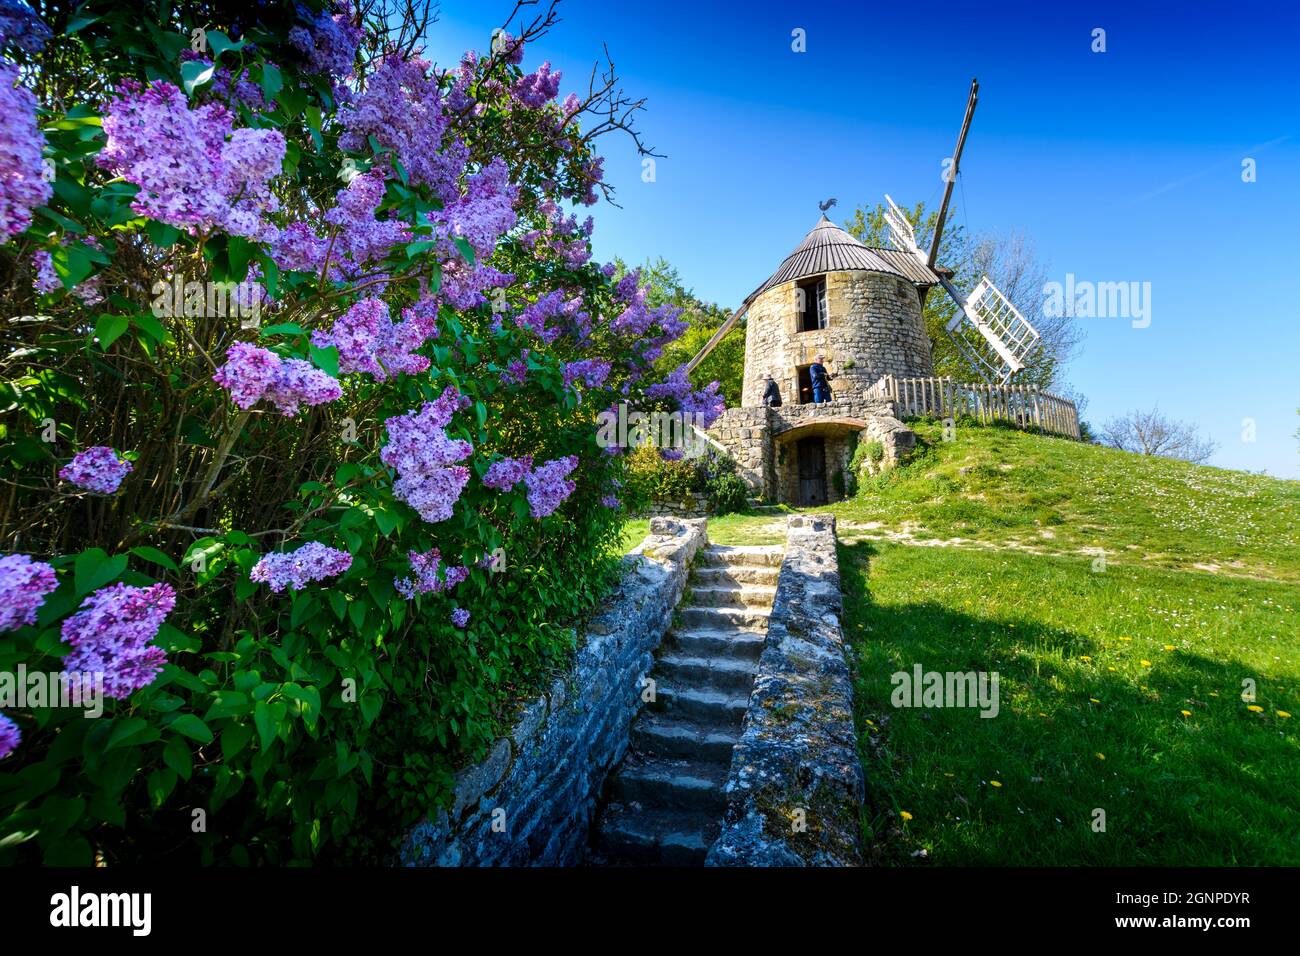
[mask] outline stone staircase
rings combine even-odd
[[[778,546],[709,547],[698,552],[689,587],[649,677],[655,681],[655,697],[640,713],[632,728],[629,752],[606,784],[606,806],[593,831],[591,863],[599,865],[700,865],[718,833],[726,801],[723,789],[749,699],[773,601],[784,547]]]

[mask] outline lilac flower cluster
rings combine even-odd
[[[566,387],[571,387],[575,381],[581,380],[590,388],[597,388],[604,383],[612,367],[609,361],[598,359],[587,359],[566,363],[563,372],[563,378]]]
[[[526,456],[518,459],[506,458],[493,463],[488,469],[483,478],[483,484],[488,487],[500,491],[508,491],[524,480],[532,468],[532,456]]]
[[[382,146],[391,148],[412,182],[427,185],[446,206],[458,197],[458,180],[469,155],[468,147],[459,140],[444,142],[448,128],[448,118],[443,111],[443,102],[436,77],[428,75],[429,64],[421,59],[389,55],[367,76],[365,89],[350,106],[340,110],[338,119],[343,131],[339,138],[339,148],[346,152],[369,154],[368,137],[373,136]]]
[[[589,215],[583,223],[579,224],[576,215],[565,215],[562,209],[552,201],[546,200],[538,209],[549,219],[546,228],[532,230],[520,236],[520,244],[540,254],[548,251],[557,254],[567,268],[577,270],[591,258],[590,237],[594,228],[594,220]]]
[[[490,289],[503,288],[513,283],[515,276],[486,265],[480,259],[472,266],[457,255],[443,265],[440,298],[454,309],[462,311],[474,308],[488,301],[483,291]]]
[[[52,254],[46,250],[38,250],[33,254],[32,261],[36,274],[33,284],[34,290],[43,295],[53,293],[63,289],[62,283],[54,268]],[[89,277],[72,288],[71,293],[85,305],[90,306],[98,304],[103,298],[100,286],[100,275],[94,275]],[[86,236],[81,239],[83,244],[101,250],[103,245],[94,236]]]
[[[454,413],[471,403],[450,385],[435,402],[426,402],[420,410],[387,419],[385,423],[388,440],[380,455],[381,461],[396,470],[399,476],[394,485],[394,493],[419,513],[424,521],[433,523],[448,519],[469,477],[468,467],[453,464],[468,457],[474,449],[468,441],[450,439],[444,430]]]
[[[383,258],[397,245],[411,239],[407,225],[396,219],[378,220],[374,216],[385,196],[385,181],[380,173],[374,171],[356,177],[336,194],[336,205],[323,215],[325,222],[337,228],[332,240],[320,236],[305,222],[290,223],[277,238],[271,252],[273,259],[282,270],[320,272],[329,261],[328,277],[334,280],[355,277],[369,264]]]
[[[237,78],[226,67],[216,67],[209,82],[199,89],[199,94],[209,99],[222,102],[237,100],[255,110],[263,110],[269,106],[274,107],[274,102],[267,104],[260,85],[250,80],[250,71],[246,68],[242,70]],[[214,66],[212,59],[201,51],[183,50],[180,56],[182,62],[199,62],[208,67]]]
[[[417,313],[410,319],[397,324],[392,323],[387,304],[383,300],[371,298],[359,301],[340,317],[329,332],[314,331],[311,343],[320,348],[335,346],[339,352],[339,368],[342,373],[365,372],[380,382],[399,374],[416,374],[429,369],[430,359],[411,352],[425,343],[425,318]]]
[[[52,566],[44,562],[34,561],[26,555],[15,554],[0,557],[0,594],[4,594],[4,602],[0,606],[0,633],[35,623],[38,609],[43,605],[47,596],[57,588],[57,578]]]
[[[21,735],[17,726],[11,719],[0,713],[0,759],[6,757],[18,747],[21,742]]]
[[[48,202],[53,192],[52,186],[45,178],[45,167],[42,156],[45,140],[36,123],[36,98],[27,90],[18,86],[19,76],[17,67],[0,61],[0,143],[4,144],[0,152],[0,243],[25,230],[31,224],[32,210]]]
[[[122,700],[136,690],[151,684],[167,661],[163,649],[151,644],[165,618],[175,606],[175,591],[168,585],[160,582],[145,589],[118,583],[100,589],[85,600],[79,611],[63,622],[62,639],[74,649],[63,661],[65,674],[78,675],[88,685],[95,675],[103,675],[105,696]]]
[[[269,129],[233,129],[233,116],[223,104],[211,102],[191,110],[183,92],[172,84],[156,81],[144,90],[135,80],[124,80],[109,103],[102,123],[108,142],[97,158],[98,165],[141,187],[131,206],[137,212],[178,228],[215,229],[259,241],[272,241],[278,230],[263,217],[280,207],[268,184],[280,171],[287,147],[282,133]]]
[[[336,576],[345,572],[351,567],[352,557],[348,552],[326,546],[318,542],[310,542],[291,552],[271,553],[263,556],[252,569],[249,576],[251,580],[268,584],[273,592],[279,592],[288,587],[295,591],[303,589],[308,583]]]
[[[315,17],[309,27],[295,27],[289,31],[288,39],[306,58],[308,68],[311,72],[327,74],[335,81],[343,79],[351,74],[359,46],[364,34],[355,24],[351,2],[335,2],[333,15],[322,13]]]
[[[467,625],[471,616],[469,610],[462,608],[457,608],[451,612],[450,618],[453,625],[459,629],[464,629]]]
[[[505,31],[501,30],[493,35],[493,50],[500,53],[503,61],[513,65],[518,65],[523,61],[525,44],[522,38],[518,38]]]
[[[117,491],[126,475],[133,470],[132,464],[124,459],[120,459],[113,448],[106,446],[94,446],[79,453],[59,471],[59,476],[82,489],[99,494],[110,495]]]
[[[535,109],[540,108],[557,96],[562,75],[561,71],[552,71],[549,61],[544,61],[536,71],[520,78],[515,84],[511,91],[512,96],[524,106]]]
[[[521,385],[526,381],[528,372],[527,359],[531,350],[523,349],[519,358],[511,361],[505,370],[500,373],[500,379],[503,384]]]
[[[719,382],[714,381],[703,389],[694,390],[689,380],[686,366],[682,365],[673,371],[663,382],[651,385],[646,390],[646,396],[651,399],[670,398],[676,400],[681,410],[687,414],[699,415],[702,427],[706,428],[712,425],[721,415],[725,408],[724,399],[719,393]]]
[[[548,320],[554,319],[569,320],[569,324],[580,328],[587,318],[586,313],[581,310],[582,300],[579,296],[566,301],[564,291],[556,288],[524,308],[514,319],[519,327],[532,332],[548,344],[552,342],[566,331],[564,324],[548,326]]]
[[[619,509],[621,505],[620,499],[610,493],[600,498],[600,504],[605,507],[611,509]]]
[[[437,547],[423,553],[412,551],[408,552],[408,558],[414,573],[413,577],[395,579],[394,586],[408,601],[418,595],[439,592],[452,589],[468,577],[469,571],[468,567],[447,565],[440,576],[441,554]]]
[[[20,49],[29,54],[39,53],[44,47],[51,34],[49,27],[25,4],[12,0],[0,0],[0,46],[12,42]]]
[[[212,380],[229,391],[237,407],[247,410],[263,397],[273,403],[285,417],[296,415],[300,404],[312,406],[336,400],[342,396],[342,390],[337,380],[302,359],[283,359],[275,353],[249,343],[239,342],[228,349],[226,364],[218,368]]]
[[[435,227],[435,235],[451,238],[462,238],[469,242],[478,257],[485,258],[491,254],[498,239],[514,226],[517,218],[513,205],[519,194],[519,189],[508,181],[509,172],[502,158],[496,157],[479,172],[466,178],[466,193],[440,211],[430,215]]]
[[[572,493],[576,486],[575,482],[565,477],[577,467],[579,460],[577,456],[569,456],[546,462],[532,470],[524,480],[527,488],[527,497],[532,517],[536,519],[546,517],[555,511]]]

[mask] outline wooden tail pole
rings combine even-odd
[[[694,357],[686,364],[687,373],[691,373],[730,331],[747,310],[747,304],[736,311],[727,319]]]
[[[978,79],[972,79],[966,110],[953,156],[953,162],[940,207],[928,260],[929,267],[933,269],[935,265],[951,195],[958,173],[960,160],[966,138],[978,99]]]

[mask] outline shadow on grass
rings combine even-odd
[[[1276,865],[1300,863],[1299,742],[1291,724],[1268,713],[1251,713],[1240,697],[1243,677],[1254,677],[1262,687],[1286,684],[1284,675],[1260,674],[1240,662],[1180,652],[1136,668],[1093,637],[1002,611],[961,610],[927,600],[885,606],[873,601],[868,580],[869,562],[880,552],[870,541],[839,546],[847,638],[853,649],[856,721],[869,791],[863,832],[872,862],[956,865]],[[999,673],[998,714],[984,719],[977,708],[894,707],[892,675],[919,665],[926,671]]]

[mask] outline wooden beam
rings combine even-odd
[[[686,368],[688,374],[694,370],[733,328],[740,318],[744,316],[747,310],[748,302],[733,313],[719,328],[709,340],[701,349],[687,364]]]
[[[928,265],[932,270],[935,266],[936,260],[951,195],[958,174],[960,159],[978,98],[978,79],[972,79],[966,110],[954,153],[951,174],[946,185],[936,224],[928,259]]]

